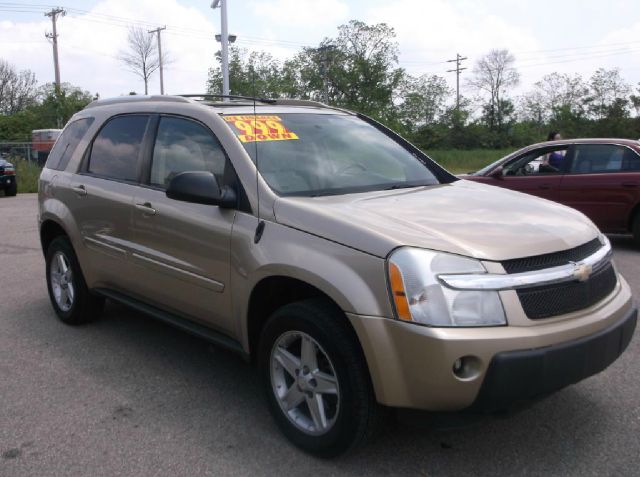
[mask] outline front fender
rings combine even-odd
[[[239,337],[245,350],[249,352],[248,337],[248,318],[249,298],[256,285],[267,277],[278,276],[296,279],[314,287],[329,297],[345,312],[375,316],[393,316],[387,290],[384,260],[380,258],[274,222],[267,222],[261,239],[257,245],[253,242],[258,219],[247,214],[238,214],[234,225],[231,249],[231,282],[233,293],[233,311]]]

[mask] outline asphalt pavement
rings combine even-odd
[[[598,475],[640,475],[640,339],[638,330],[626,353],[607,370],[514,414],[487,417],[471,421],[463,415],[439,416],[424,415],[389,427],[378,440],[357,453],[334,460],[314,459],[290,445],[277,429],[265,406],[255,370],[236,356],[119,305],[108,304],[101,320],[81,327],[66,326],[56,319],[46,292],[43,257],[39,245],[36,220],[37,198],[35,194],[20,194],[16,197],[0,197],[0,476],[57,476],[342,475]],[[640,297],[640,252],[627,237],[613,237],[616,264],[630,283],[636,297]]]

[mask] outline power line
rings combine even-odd
[[[86,10],[75,8],[67,8],[67,13],[81,15],[82,17],[74,16],[75,19],[111,25],[125,28],[134,25],[149,29],[156,26],[156,23],[146,21],[132,18],[93,12]],[[205,39],[209,40],[211,37],[211,32],[207,30],[166,24],[167,33],[174,35]],[[242,35],[243,43],[261,43],[305,47],[309,47],[310,45],[289,40],[281,40],[257,37],[248,35]],[[43,9],[37,6],[3,2],[0,2],[0,11],[14,11],[15,8],[28,13],[37,13]],[[3,7],[3,5],[17,5],[14,7]],[[46,5],[39,4],[42,8]]]

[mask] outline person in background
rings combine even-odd
[[[547,157],[545,164],[555,169],[556,173],[560,169],[562,160],[564,159],[564,151],[552,151]],[[547,141],[555,141],[562,140],[562,137],[560,133],[556,131],[551,131],[547,137]]]
[[[560,133],[556,131],[552,131],[548,134],[547,141],[555,141],[562,140],[562,137]]]

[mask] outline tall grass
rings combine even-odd
[[[453,150],[432,150],[426,151],[428,155],[452,173],[457,174],[470,172],[478,170],[492,162],[512,152],[512,149],[491,150],[487,149],[465,150]],[[9,160],[16,166],[16,173],[18,177],[18,192],[22,193],[37,192],[38,184],[38,180],[41,169],[35,162],[29,162],[23,159],[14,157]]]
[[[513,151],[513,149],[500,149],[496,150],[486,149],[462,150],[450,149],[452,150],[431,150],[425,151],[429,156],[449,171],[455,174],[474,172],[491,163],[505,156]]]
[[[40,175],[41,167],[35,162],[30,162],[23,159],[14,157],[8,160],[14,164],[16,171],[18,188],[18,193],[30,193],[38,191],[38,180]]]

